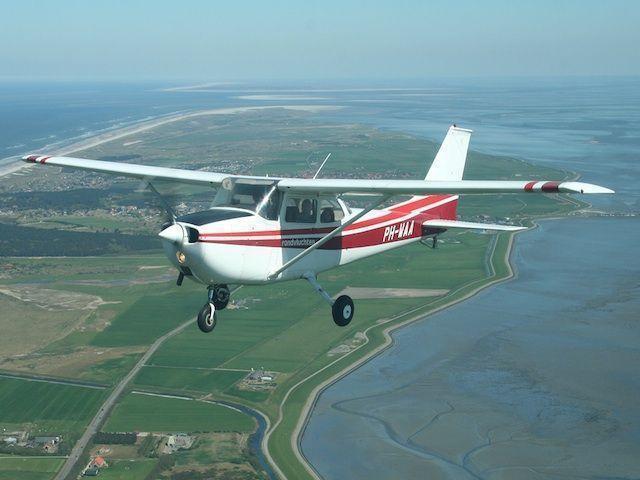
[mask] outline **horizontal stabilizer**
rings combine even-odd
[[[463,221],[438,219],[424,221],[422,226],[445,228],[452,228],[475,229],[485,230],[508,231],[517,231],[526,229],[527,227],[514,226],[497,224],[467,222]]]

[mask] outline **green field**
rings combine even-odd
[[[58,469],[62,466],[64,459],[60,458],[37,458],[0,456],[0,480],[49,480]]]
[[[255,427],[253,419],[243,413],[222,406],[191,400],[169,398],[132,393],[128,395],[118,404],[103,430],[109,432],[125,432],[136,431],[159,432],[203,432],[226,431],[248,432],[253,431]]]
[[[189,318],[194,317],[206,297],[200,292],[191,292],[187,289],[180,291],[174,289],[167,294],[149,295],[144,295],[137,299],[128,309],[117,315],[107,328],[95,336],[91,343],[96,346],[113,347],[151,344],[159,336],[176,327]]]
[[[145,480],[148,475],[157,463],[157,459],[137,459],[133,460],[117,460],[109,462],[109,467],[101,469],[99,478],[109,480]]]
[[[166,342],[148,363],[158,366],[182,366],[189,373],[188,367],[208,368],[219,367],[243,369],[263,367],[277,372],[293,373],[341,342],[351,338],[358,331],[380,318],[434,300],[419,298],[399,298],[358,300],[356,306],[358,312],[354,321],[346,328],[336,328],[331,320],[329,308],[304,281],[287,284],[244,288],[234,295],[235,301],[241,301],[249,308],[228,310],[221,313],[218,327],[212,335],[203,335],[195,329],[189,329]],[[485,251],[491,236],[466,233],[452,237],[455,241],[444,241],[436,251],[416,245],[377,256],[321,275],[321,280],[329,292],[336,294],[347,285],[362,287],[389,286],[399,288],[453,288],[457,285],[485,277]],[[147,371],[135,381],[141,384],[176,388],[177,374],[153,375]],[[226,382],[208,384],[194,381],[192,374],[187,373],[182,384],[198,389],[222,388]]]
[[[189,368],[175,367],[167,367],[145,366],[135,380],[135,385],[146,386],[161,386],[173,390],[186,390],[206,392],[224,391],[245,376],[247,372],[216,370],[208,370]]]
[[[105,395],[106,391],[91,388],[0,377],[0,426],[10,429],[27,424],[32,425],[31,434],[51,434],[75,436],[89,421],[93,417]]]

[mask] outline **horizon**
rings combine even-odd
[[[515,5],[505,0],[493,0],[481,3],[465,0],[453,4],[439,0],[428,4],[412,1],[372,6],[362,1],[299,4],[285,1],[267,4],[252,1],[241,5],[219,5],[197,0],[179,6],[165,0],[150,5],[139,0],[123,4],[96,4],[68,0],[49,4],[30,1],[11,6],[0,21],[0,41],[9,47],[0,52],[0,78],[21,81],[25,79],[59,80],[152,81],[244,81],[373,80],[453,77],[606,76],[640,76],[640,54],[636,47],[640,40],[636,19],[640,18],[640,3],[627,0],[609,2],[561,0]]]

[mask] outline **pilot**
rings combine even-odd
[[[308,199],[304,199],[301,203],[301,209],[298,221],[305,223],[315,223],[315,212],[313,208],[313,204],[312,200]]]
[[[262,207],[262,211],[265,218],[272,220],[276,220],[278,215],[278,193],[273,190],[266,194],[268,195],[266,200],[266,204]]]
[[[254,190],[251,192],[253,203],[254,210],[257,206],[259,206],[261,202],[264,197],[264,190]]]

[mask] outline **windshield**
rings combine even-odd
[[[276,188],[275,182],[253,181],[242,179],[238,179],[233,181],[226,185],[219,188],[213,203],[212,207],[232,207],[247,210],[254,212],[267,219],[272,220],[277,220],[280,203],[280,195]]]

